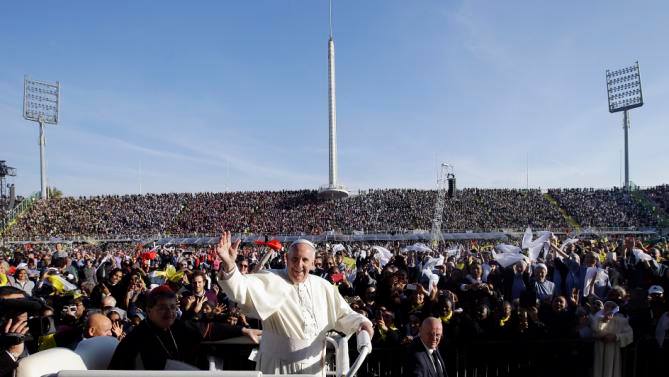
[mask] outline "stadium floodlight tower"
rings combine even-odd
[[[45,147],[46,141],[44,124],[51,124],[55,125],[58,123],[59,109],[59,92],[60,86],[58,80],[55,84],[32,80],[28,76],[24,76],[24,90],[23,117],[27,120],[33,121],[39,124],[40,169],[41,195],[42,200],[47,198],[47,181],[46,166]]]
[[[433,248],[436,249],[439,243],[443,241],[442,225],[443,219],[443,214],[445,206],[446,194],[448,192],[449,197],[453,197],[455,188],[455,183],[454,166],[450,165],[446,163],[442,163],[439,169],[437,179],[437,194],[435,204],[435,208],[432,222],[431,237],[431,243]]]
[[[636,61],[634,65],[613,71],[606,69],[606,75],[608,99],[609,111],[611,113],[623,111],[624,148],[625,174],[624,189],[630,190],[629,167],[628,130],[630,125],[629,114],[629,110],[643,105],[643,99],[640,76],[639,64]]]
[[[332,0],[329,1],[329,28],[328,51],[328,99],[329,121],[329,184],[320,188],[320,196],[325,199],[338,199],[347,197],[349,194],[344,186],[338,184],[337,161],[336,124],[336,101],[335,78],[335,49],[333,36],[332,17]]]

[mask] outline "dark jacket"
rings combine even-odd
[[[167,359],[178,360],[195,366],[199,365],[198,353],[201,336],[196,330],[188,327],[178,319],[170,328],[171,333],[157,329],[148,320],[144,320],[119,343],[110,362],[108,369],[115,370],[131,370],[135,369],[158,370],[164,369]]]
[[[3,349],[0,352],[0,377],[12,377],[16,368],[18,367],[18,363],[14,361],[12,357]]]
[[[442,377],[437,375],[431,357],[418,336],[408,348],[404,365],[404,371],[403,375],[417,377]],[[437,357],[443,369],[443,377],[447,377],[446,365],[438,350],[435,350]]]

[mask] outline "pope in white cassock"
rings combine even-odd
[[[633,342],[633,330],[629,324],[627,318],[621,314],[617,314],[619,309],[616,303],[608,300],[601,311],[596,314],[592,321],[592,326],[595,340],[594,349],[593,377],[623,377],[621,348],[625,347]]]
[[[372,323],[365,317],[353,311],[338,292],[337,287],[325,280],[308,272],[313,269],[316,250],[313,244],[306,240],[299,240],[290,245],[286,258],[286,269],[264,271],[256,274],[242,275],[237,269],[235,262],[240,241],[232,243],[230,232],[224,231],[216,250],[222,262],[219,274],[219,284],[224,292],[239,305],[242,311],[262,320],[263,333],[259,353],[256,359],[256,369],[266,374],[315,374],[325,376],[325,360],[326,332],[333,329],[348,335],[356,331],[367,331],[371,338],[373,334]]]

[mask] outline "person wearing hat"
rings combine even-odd
[[[14,279],[9,285],[13,286],[22,290],[26,293],[27,296],[32,296],[32,293],[35,287],[35,283],[29,279],[28,274],[27,265],[25,263],[18,265],[14,274]]]
[[[657,325],[658,321],[663,314],[667,311],[666,302],[664,295],[664,290],[661,286],[657,285],[652,285],[648,290],[648,304],[650,312],[651,325]]]
[[[537,299],[543,302],[551,302],[554,296],[555,284],[552,282],[546,279],[548,272],[547,266],[543,263],[538,263],[534,265],[534,273],[532,283],[532,288],[536,295]]]
[[[649,297],[653,297],[662,298],[663,296],[664,290],[661,286],[657,285],[653,285],[648,289],[648,293]]]
[[[325,359],[326,333],[333,329],[346,334],[362,331],[366,331],[372,340],[374,332],[371,321],[362,315],[354,311],[338,292],[337,287],[325,280],[309,273],[313,269],[316,250],[311,242],[301,239],[291,244],[286,255],[286,268],[282,270],[271,270],[253,274],[242,275],[237,268],[235,262],[240,241],[232,242],[230,232],[224,231],[217,247],[217,253],[222,262],[218,281],[221,288],[246,314],[250,314],[262,320],[263,333],[259,353],[256,359],[256,369],[268,374],[308,374],[325,376]]]
[[[593,359],[593,377],[621,377],[623,373],[621,359],[621,349],[632,343],[633,339],[633,331],[626,317],[619,313],[619,307],[614,301],[608,301],[603,304],[603,309],[596,313],[592,321],[593,334],[595,341]]]

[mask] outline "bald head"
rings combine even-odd
[[[424,345],[430,349],[436,349],[440,342],[442,335],[443,330],[441,320],[434,317],[427,317],[422,323],[420,329],[420,338]]]
[[[110,319],[106,316],[100,313],[96,313],[89,316],[87,322],[85,331],[85,335],[87,338],[99,336],[112,336],[112,323]]]
[[[115,298],[112,296],[107,296],[103,298],[101,303],[103,308],[111,307],[115,307],[117,302]]]

